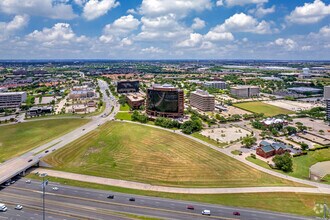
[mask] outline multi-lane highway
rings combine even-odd
[[[100,125],[110,120],[112,120],[119,110],[119,106],[117,102],[113,96],[108,97],[105,91],[108,89],[108,84],[100,79],[98,82],[101,91],[103,95],[103,100],[106,107],[102,115],[92,117],[90,122],[79,128],[65,135],[39,147],[25,154],[8,161],[0,165],[0,184],[4,183],[4,182],[13,177],[26,170],[35,164],[39,162],[40,159],[48,154],[61,148],[84,135],[89,132],[95,129]]]
[[[181,219],[185,220],[198,219],[251,219],[255,220],[260,219],[265,220],[270,219],[274,220],[278,219],[297,220],[308,219],[305,217],[295,216],[278,213],[255,210],[221,206],[215,205],[166,199],[161,198],[131,195],[98,190],[86,189],[51,183],[46,188],[46,219],[133,219],[137,216],[147,216],[162,219]],[[41,182],[37,181],[31,181],[31,183],[26,183],[24,178],[14,184],[5,188],[0,191],[0,201],[8,206],[8,211],[0,214],[0,218],[13,219],[41,219],[42,213],[42,197]],[[211,216],[202,216],[201,212],[206,209],[211,211]],[[15,210],[14,207],[17,204],[23,205],[23,210]],[[187,210],[188,205],[194,206],[195,210]],[[241,216],[234,216],[232,212],[239,212]],[[114,195],[113,199],[107,199],[108,194]],[[58,191],[51,190],[54,186],[58,187]],[[134,202],[128,200],[133,197],[136,198]]]

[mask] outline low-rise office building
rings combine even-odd
[[[26,101],[27,97],[27,93],[25,92],[6,92],[4,93],[0,93],[0,109],[15,108],[16,108],[20,107],[22,103]]]
[[[228,88],[227,87],[227,86],[226,82],[220,81],[207,81],[209,82],[204,82],[203,85],[204,87],[209,88],[224,89]]]
[[[207,91],[200,90],[199,90],[192,92],[190,96],[190,105],[202,111],[214,111],[215,107],[215,98],[212,94],[211,96]]]
[[[69,93],[69,98],[72,99],[76,100],[77,99],[82,99],[91,98],[95,96],[95,92],[92,90],[80,90],[78,91],[74,90],[76,91],[71,91],[70,95]]]
[[[143,95],[139,93],[134,93],[132,94],[128,94],[126,95],[127,103],[130,107],[132,109],[138,109],[142,106],[144,105],[145,101],[145,99]]]
[[[260,90],[261,89],[257,86],[235,86],[237,87],[232,87],[230,91],[232,95],[233,95],[240,98],[249,98],[259,96]]]
[[[32,107],[27,111],[27,115],[30,116],[36,116],[40,115],[49,114],[53,112],[53,107],[49,106],[44,106],[42,107]]]

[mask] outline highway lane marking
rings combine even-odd
[[[120,203],[112,202],[108,202],[92,199],[85,198],[81,197],[71,196],[60,194],[55,194],[55,196],[57,196],[65,198],[82,200],[87,201],[104,204],[114,205],[126,207],[141,209],[157,211],[174,213],[181,214],[183,214],[193,216],[199,216],[200,218],[200,214],[194,213],[185,212],[181,211],[171,210],[160,208],[147,207],[143,206],[133,205]],[[41,191],[22,188],[12,186],[11,188],[24,191],[33,192],[37,193]],[[212,216],[212,218],[220,219],[233,220],[239,220],[236,218],[232,218],[217,216]],[[46,195],[51,195],[47,193],[46,193]]]
[[[97,208],[84,205],[76,205],[71,203],[54,201],[52,200],[48,200],[47,202],[48,206],[50,204],[56,206],[60,206],[56,208],[64,207],[69,208],[70,206],[70,209],[78,211],[78,212],[82,210],[90,212],[97,214],[101,214],[105,215],[109,217],[119,217],[127,219],[132,219],[125,216],[122,216],[123,213],[130,214],[137,214],[135,213],[124,212],[122,211],[120,212],[116,210],[110,209]],[[25,202],[40,202],[40,200],[35,198],[27,197],[29,196],[16,195],[12,193],[1,193],[2,197],[9,197],[10,199],[15,198],[20,198],[20,200],[25,200]],[[25,207],[29,207],[31,205],[21,204]],[[12,202],[7,202],[9,201],[5,202],[9,204],[15,204]],[[84,219],[90,219],[92,218],[86,217],[84,215]],[[70,212],[69,215],[73,215],[80,216],[76,214],[72,214]],[[40,215],[36,213],[35,213],[34,215]],[[46,212],[48,209],[50,208],[46,208]],[[121,212],[121,215],[117,214]],[[63,211],[65,213],[69,213],[67,212]],[[51,210],[55,210],[54,208]]]

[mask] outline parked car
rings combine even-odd
[[[110,195],[106,198],[110,199],[114,199],[114,195]]]
[[[239,216],[240,216],[240,213],[236,211],[232,213],[234,214],[232,215]]]
[[[15,208],[17,210],[22,210],[23,208],[23,206],[21,205],[16,205]]]
[[[128,201],[130,201],[134,202],[135,200],[136,199],[132,197],[128,199],[130,200]]]
[[[202,213],[202,215],[206,215],[210,216],[211,214],[210,210],[203,210]]]
[[[194,206],[190,205],[189,206],[188,204],[187,209],[192,210],[194,210]]]

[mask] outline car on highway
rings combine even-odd
[[[52,190],[54,191],[58,191],[60,189],[57,187],[53,187]]]
[[[211,215],[211,211],[209,210],[203,210],[202,213],[202,215],[206,215],[210,216]]]
[[[32,162],[33,160],[34,159],[30,159],[29,161],[28,159],[28,162]]]
[[[108,195],[107,198],[110,199],[114,199],[114,195]]]
[[[133,197],[129,198],[129,200],[130,201],[134,202],[136,200],[134,199],[136,198]]]
[[[234,214],[232,215],[239,216],[240,216],[240,213],[236,211],[232,213]]]
[[[22,210],[23,208],[23,206],[21,205],[16,205],[15,208],[17,210]]]
[[[11,180],[10,183],[10,184],[14,184],[16,181],[15,180]]]
[[[10,186],[10,182],[9,181],[5,182],[4,186],[5,185],[6,186]]]
[[[49,151],[50,150],[46,150],[45,153],[48,153]]]
[[[26,180],[25,182],[28,184],[32,183],[31,182],[31,180]]]
[[[1,203],[0,204],[0,211],[2,212],[6,212],[7,210],[7,208],[5,204]]]
[[[82,129],[82,131],[85,131],[85,129]]]
[[[189,206],[188,204],[187,209],[192,210],[196,209],[193,207],[195,206],[190,205]]]

